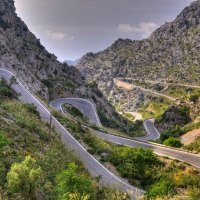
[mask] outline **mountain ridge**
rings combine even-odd
[[[182,82],[190,83],[193,82],[200,84],[200,78],[198,74],[199,72],[200,60],[198,52],[200,51],[200,42],[199,38],[200,26],[200,0],[194,2],[183,10],[173,22],[165,24],[152,33],[149,38],[140,41],[136,41],[128,39],[119,39],[113,44],[105,50],[95,54],[89,53],[82,57],[77,67],[89,81],[93,75],[97,81],[101,78],[108,84],[112,84],[112,80],[106,80],[102,77],[106,74],[111,75],[111,79],[120,76],[125,77],[128,75],[133,78],[138,77],[147,77],[151,79],[161,78],[162,79],[172,79],[176,78]],[[194,70],[193,76],[188,72]],[[188,58],[184,58],[186,54]],[[192,62],[193,66],[189,63]],[[184,68],[190,68],[185,70]],[[174,71],[173,75],[171,71]],[[100,89],[101,87],[101,81],[100,84]]]
[[[186,7],[177,17],[173,22],[166,23],[152,33],[149,38],[141,40],[119,39],[116,41],[109,47],[103,51],[96,53],[88,53],[84,56],[81,59],[77,66],[76,66],[88,81],[95,80],[99,88],[102,92],[109,100],[113,106],[117,107],[121,106],[121,110],[135,111],[142,104],[150,98],[144,94],[138,88],[128,92],[115,86],[114,79],[117,78],[130,78],[142,80],[144,79],[163,82],[177,82],[181,84],[200,85],[200,4],[200,0],[193,2],[190,6]],[[131,104],[126,100],[131,99]]]
[[[73,66],[69,66],[65,63],[60,63],[55,55],[49,53],[33,33],[30,32],[26,24],[17,16],[15,6],[13,0],[0,0],[0,67],[14,72],[20,80],[26,83],[30,90],[48,103],[55,99],[64,97],[80,97],[88,99],[95,103],[98,109],[102,111],[104,118],[112,120],[112,124],[114,124],[118,127],[126,127],[128,121],[124,120],[114,109],[109,103],[96,86],[96,84],[86,82],[86,81],[78,69]]]

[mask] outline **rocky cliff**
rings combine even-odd
[[[96,80],[101,91],[109,98],[111,98],[111,102],[116,105],[118,101],[122,102],[122,98],[127,100],[128,96],[124,93],[119,95],[119,90],[115,87],[113,78],[120,77],[130,77],[138,79],[144,79],[174,82],[175,81],[180,83],[200,85],[200,2],[199,0],[192,3],[190,6],[185,8],[181,13],[173,22],[165,24],[158,29],[147,39],[139,41],[134,41],[127,39],[119,39],[110,47],[103,51],[95,54],[89,53],[83,56],[77,67],[82,73],[86,79],[91,80],[91,79]],[[141,97],[141,92],[134,91],[129,93],[130,98]],[[132,109],[134,109],[135,105],[132,105]]]
[[[30,90],[44,98],[48,101],[61,97],[83,97],[91,100],[96,104],[98,109],[102,111],[105,115],[104,117],[111,118],[118,126],[123,127],[127,123],[117,114],[116,114],[113,108],[104,97],[98,89],[95,84],[87,83],[79,71],[74,67],[59,62],[55,55],[49,53],[36,37],[29,30],[26,24],[19,18],[15,12],[14,0],[0,0],[0,67],[7,69],[17,74],[18,78],[25,82],[28,86]]]
[[[45,47],[41,45],[40,41],[30,32],[25,24],[16,14],[13,0],[1,0],[0,3],[0,66],[13,71],[21,78],[21,79],[27,83],[31,90],[38,93],[43,96],[53,98],[66,94],[69,95],[76,91],[73,90],[77,88],[83,83],[83,78],[78,70],[72,67],[69,67],[58,62],[56,56],[51,54],[46,51]],[[52,89],[49,91],[47,90]]]

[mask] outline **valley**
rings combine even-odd
[[[67,122],[65,118],[58,113],[53,114],[56,118],[53,117],[51,122],[54,127],[59,133],[61,137],[61,141],[68,147],[75,150],[76,153],[83,163],[85,167],[89,170],[92,176],[96,176],[101,175],[101,180],[103,184],[114,184],[118,189],[122,189],[125,191],[129,190],[131,195],[137,197],[144,193],[140,190],[129,185],[118,178],[99,163],[96,159],[86,152],[82,145],[76,141],[70,133],[61,125]],[[137,147],[143,147],[148,149],[152,149],[156,154],[166,156],[174,159],[175,158],[179,160],[184,161],[193,165],[199,168],[200,156],[186,152],[182,151],[178,151],[174,149],[170,149],[163,146],[157,146],[153,144],[140,142],[140,138],[136,138],[139,140],[134,140],[113,135],[106,133],[95,131],[95,135],[99,137],[110,142],[136,148]],[[50,111],[35,97],[28,91],[22,83],[16,80],[12,87],[18,93],[20,93],[20,99],[25,102],[32,102],[37,108],[37,109],[44,120],[50,119]],[[68,103],[76,105],[79,101],[79,106],[83,108],[83,113],[88,111],[88,109],[84,110],[85,104],[91,105],[91,103],[82,99],[61,99],[56,102],[55,100],[51,105],[60,110],[62,104]],[[0,77],[6,78],[9,82],[14,75],[8,71],[1,69]],[[153,134],[153,132],[157,132],[152,122],[150,125],[146,121],[145,127],[149,135]],[[93,116],[96,116],[96,111],[92,105],[89,109],[95,114],[87,115],[93,120]],[[69,129],[74,133],[79,129],[75,128]],[[101,139],[97,142],[101,145]],[[57,117],[61,123],[61,124],[56,120]],[[85,130],[79,125],[83,132]],[[93,122],[97,122],[97,125],[101,125],[96,121]],[[100,146],[99,148],[106,148]],[[95,145],[94,148],[98,147]],[[115,148],[111,146],[110,148]],[[95,140],[99,140],[94,138]],[[91,144],[94,145],[94,143]]]
[[[166,23],[156,30],[146,39],[139,40],[119,39],[106,49],[96,53],[88,53],[74,62],[68,61],[61,63],[54,54],[49,53],[46,49],[16,13],[15,5],[13,0],[0,0],[0,200],[98,200],[183,200],[200,200],[200,55],[200,0],[196,0],[183,10],[173,22]],[[58,32],[47,31],[48,36],[60,42],[64,39],[71,41],[77,38]]]

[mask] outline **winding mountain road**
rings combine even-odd
[[[86,151],[83,147],[65,128],[53,117],[52,118],[52,124],[59,135],[60,135],[62,143],[68,148],[71,148],[78,156],[81,161],[88,170],[93,177],[101,177],[100,182],[105,185],[108,185],[126,192],[129,192],[134,199],[139,196],[141,196],[144,192],[144,191],[132,186],[124,181],[120,178],[115,175],[107,169],[91,155]],[[51,111],[47,108],[45,106],[38,98],[33,95],[23,83],[19,81],[15,75],[11,72],[5,69],[0,69],[0,78],[5,78],[8,82],[13,75],[17,80],[17,83],[12,85],[12,87],[17,93],[21,94],[19,98],[22,101],[26,103],[31,103],[35,105],[40,114],[41,118],[45,121],[49,121],[51,115]]]
[[[85,99],[77,98],[60,98],[62,99],[55,100],[50,103],[50,106],[54,107],[57,110],[63,111],[62,109],[62,105],[65,104],[69,104],[75,106],[81,110],[81,111],[84,115],[85,116],[89,119],[91,123],[95,124],[95,125],[100,127],[102,126],[100,121],[94,104],[91,102]]]
[[[52,124],[61,137],[61,141],[69,148],[70,147],[78,156],[93,177],[100,176],[101,178],[101,182],[106,185],[110,185],[124,191],[131,191],[133,197],[140,196],[144,193],[144,191],[130,185],[112,173],[108,170],[91,155],[86,151],[83,147],[63,126],[53,117],[52,120]],[[122,137],[110,134],[103,133],[95,130],[95,134],[99,137],[114,143],[128,146],[133,147],[141,147],[153,150],[156,154],[169,157],[175,159],[189,163],[194,166],[200,169],[200,155],[194,154],[176,149],[170,148],[163,146],[132,139]],[[49,109],[45,107],[43,103],[28,90],[26,86],[19,81],[17,81],[17,84],[13,84],[12,87],[16,92],[21,94],[19,98],[24,102],[29,103],[33,103],[37,108],[41,116],[45,121],[49,121],[51,113]],[[157,135],[157,130],[155,129],[153,121],[146,122],[146,130],[150,132],[148,134]],[[15,75],[8,71],[4,69],[0,69],[0,76],[9,81],[11,77]],[[89,109],[92,111],[88,112],[88,107],[85,105],[87,101],[84,100],[84,104],[87,112],[89,113],[96,112],[94,107],[90,105]],[[60,104],[56,104],[56,109],[60,109],[61,104],[63,103],[63,99],[59,99]],[[96,124],[100,125],[100,123],[96,117],[95,118],[96,114],[93,113],[94,121]],[[82,107],[79,100],[75,103],[79,102],[79,106]],[[69,102],[74,102],[72,97]],[[55,102],[50,105],[54,105]]]
[[[92,123],[99,127],[102,127],[101,123],[96,110],[95,106],[91,101],[81,98],[62,98],[55,100],[50,103],[50,106],[57,110],[64,112],[61,105],[68,104],[78,107],[81,111],[90,121]],[[159,138],[160,136],[160,134],[154,126],[154,119],[149,119],[144,121],[144,126],[148,136],[138,137],[136,139],[144,141],[155,140]]]
[[[190,164],[200,169],[200,155],[198,154],[193,154],[179,149],[166,147],[167,146],[151,143],[145,141],[159,139],[160,135],[157,129],[155,128],[153,119],[149,119],[144,122],[144,126],[146,131],[147,131],[147,136],[143,137],[139,137],[135,139],[126,138],[124,137],[111,134],[104,133],[100,131],[93,130],[94,133],[99,137],[111,142],[122,145],[133,147],[142,147],[148,149],[152,149],[157,155],[169,157],[170,158],[179,160]],[[55,109],[61,107],[63,103],[67,103],[67,101],[63,101],[63,99],[58,99],[53,102],[55,103],[56,101],[56,105]],[[83,100],[79,98],[79,103]],[[73,102],[70,103],[73,104]]]
[[[154,124],[155,120],[153,119],[148,119],[144,121],[143,124],[143,125],[146,131],[147,135],[148,136],[141,137],[137,137],[136,139],[144,141],[156,140],[160,138],[160,134],[158,130],[155,128]]]

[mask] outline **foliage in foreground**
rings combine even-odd
[[[116,145],[112,144],[97,137],[88,130],[84,128],[79,124],[79,131],[76,132],[72,131],[75,137],[80,140],[84,142],[87,146],[87,150],[92,154],[100,159],[103,163],[107,164],[108,162],[112,164],[121,176],[127,179],[132,184],[146,190],[146,196],[145,198],[154,200],[160,198],[165,199],[171,199],[176,195],[178,199],[182,194],[178,191],[180,190],[187,194],[189,200],[198,199],[200,196],[197,191],[195,195],[193,192],[200,188],[200,185],[196,184],[200,179],[200,172],[197,170],[184,164],[178,162],[165,159],[159,159],[151,150],[147,150],[140,148],[133,148]],[[57,112],[55,113],[64,126],[71,127],[70,123],[61,113]],[[189,168],[192,173],[187,173],[186,177],[181,175],[177,177],[176,175],[182,172],[186,173]],[[178,177],[181,181],[192,180],[181,186],[178,181],[177,183]],[[197,176],[193,176],[194,173]]]
[[[27,156],[24,161],[23,161],[20,163],[14,163],[11,167],[10,171],[8,172],[7,177],[8,188],[11,193],[20,193],[26,199],[31,199],[35,198],[36,190],[34,190],[42,185],[40,185],[41,181],[41,177],[43,173],[41,167],[39,167],[35,159],[34,159],[29,156]]]
[[[88,190],[86,191],[85,200],[90,196],[94,199],[111,200],[113,195],[118,194],[115,190],[99,187],[98,183],[95,179],[91,178],[89,174],[75,156],[74,153],[67,149],[61,142],[55,131],[52,131],[52,135],[49,135],[49,126],[41,121],[39,114],[34,106],[29,104],[24,104],[16,100],[11,98],[5,94],[0,97],[0,189],[1,187],[0,194],[4,200],[7,199],[33,200],[39,197],[41,200],[57,200],[59,195],[58,189],[59,181],[59,176],[66,173],[71,163],[75,163],[76,169],[73,176],[82,181],[84,176],[84,183],[86,182],[91,183],[91,193],[87,194]],[[71,191],[69,197],[73,200],[80,200],[78,199],[83,200],[83,195],[79,196],[80,191]],[[71,188],[77,188],[76,183],[70,181]],[[119,199],[127,200],[129,198],[120,198],[124,196],[124,193],[119,193]],[[84,186],[82,191],[85,189]]]

